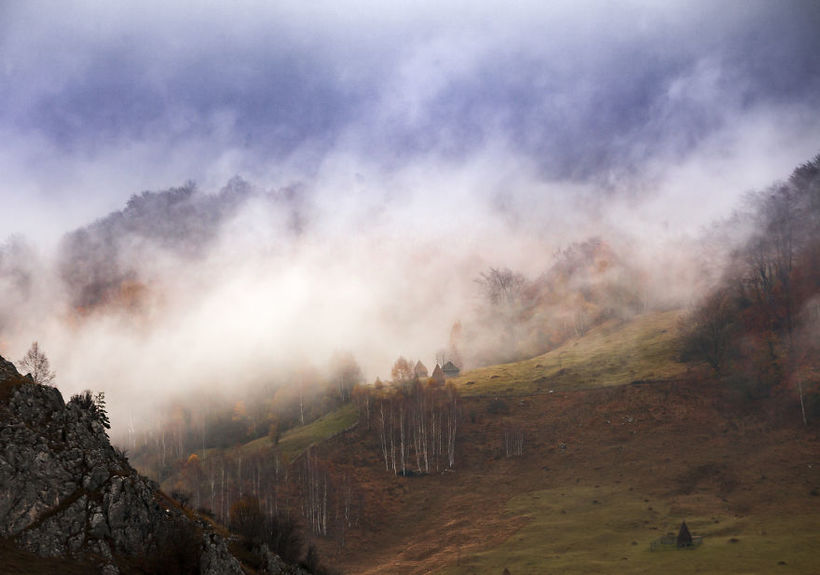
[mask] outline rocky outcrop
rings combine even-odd
[[[178,572],[196,572],[210,575],[243,573],[240,563],[231,555],[225,542],[207,523],[191,519],[162,494],[155,483],[139,475],[110,443],[100,413],[78,400],[65,403],[58,389],[36,384],[18,374],[14,366],[0,357],[0,381],[7,393],[0,400],[0,537],[12,540],[20,547],[45,557],[80,556],[94,560],[104,573],[139,570],[143,572],[168,572],[166,561]]]
[[[307,573],[299,568],[289,566],[278,556],[270,551],[266,545],[262,544],[256,551],[257,556],[261,559],[263,571],[269,575],[307,575]]]
[[[2,382],[13,380],[19,378],[19,374],[13,364],[7,361],[0,355],[0,381],[4,381]]]

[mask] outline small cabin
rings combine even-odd
[[[458,376],[461,370],[451,361],[447,361],[442,368],[445,378],[449,378]]]
[[[428,370],[424,364],[419,360],[416,364],[414,368],[414,374],[417,378],[422,379],[427,378],[429,375]]]
[[[431,378],[432,383],[439,386],[443,386],[445,382],[445,376],[443,371],[440,365],[437,362],[433,372]]]

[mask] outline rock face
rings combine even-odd
[[[155,483],[139,475],[111,445],[98,413],[77,401],[65,403],[58,389],[36,384],[18,374],[14,366],[0,357],[0,386],[7,394],[0,394],[0,537],[14,540],[18,546],[45,557],[80,556],[93,559],[104,573],[131,572],[177,572],[209,574],[243,574],[239,561],[231,555],[224,540],[204,522],[192,520],[164,497]]]
[[[7,361],[0,355],[0,381],[6,381],[20,376],[13,364]]]

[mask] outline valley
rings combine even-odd
[[[0,2],[0,575],[655,575],[820,575],[820,59],[820,2],[811,0],[464,2],[381,3],[358,0],[191,2]]]
[[[820,481],[820,443],[816,428],[801,425],[794,397],[780,393],[761,400],[741,400],[713,380],[706,366],[679,363],[677,343],[679,312],[670,311],[602,325],[544,355],[529,360],[468,371],[452,381],[459,389],[461,415],[455,467],[441,472],[401,477],[385,470],[377,438],[362,422],[350,429],[349,410],[286,433],[275,448],[267,437],[242,446],[235,453],[277,454],[299,468],[306,448],[337,477],[352,477],[362,503],[356,526],[345,530],[342,544],[338,531],[314,539],[323,558],[346,573],[501,573],[505,567],[512,573],[651,573],[673,568],[682,573],[766,573],[775,568],[792,573],[811,573],[820,536],[815,529]],[[684,522],[704,541],[703,545],[692,551],[650,551],[651,543]],[[523,438],[520,454],[507,455],[504,436],[512,429]]]

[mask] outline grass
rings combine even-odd
[[[228,453],[248,456],[263,452],[277,452],[284,463],[289,464],[311,445],[319,443],[330,438],[355,424],[358,418],[358,411],[352,403],[348,403],[308,424],[290,429],[283,433],[277,445],[274,445],[272,439],[268,436],[261,437],[239,446],[230,448],[210,448],[196,452],[202,461],[213,458],[219,458]],[[174,473],[162,482],[162,487],[170,492],[179,479],[179,473]]]
[[[585,575],[593,573],[713,573],[717,574],[820,573],[820,533],[817,529],[818,430],[777,419],[780,397],[739,404],[698,368],[677,362],[676,337],[679,312],[647,314],[626,323],[610,322],[548,353],[526,361],[472,370],[455,379],[463,395],[464,418],[459,425],[455,472],[409,479],[394,478],[373,462],[363,470],[364,457],[343,457],[340,445],[326,447],[326,455],[350,466],[358,479],[364,477],[374,506],[384,503],[358,538],[351,536],[337,561],[347,572],[365,575],[443,573],[448,575],[501,574],[506,567],[512,575],[550,573]],[[650,551],[651,542],[679,528],[682,519],[703,542],[697,549]],[[503,435],[510,426],[524,431],[524,456],[504,458]],[[502,413],[490,410],[496,396],[518,396]],[[659,385],[628,385],[640,381],[665,382]],[[373,449],[364,437],[357,448]]]
[[[559,391],[623,385],[638,381],[675,379],[685,373],[687,366],[677,361],[676,334],[680,311],[670,311],[643,315],[625,323],[614,320],[605,323],[586,334],[540,356],[527,360],[475,369],[452,379],[464,395],[521,395],[552,390]]]
[[[311,445],[325,440],[350,427],[357,421],[358,415],[357,409],[351,402],[333,411],[306,425],[287,430],[281,437],[278,444],[275,448],[286,463],[290,462]],[[274,448],[271,438],[266,436],[255,440],[243,445],[241,449],[242,453],[251,453],[261,450],[265,450]]]
[[[352,403],[348,403],[308,424],[289,429],[282,434],[276,447],[268,435],[253,440],[234,448],[229,448],[228,451],[248,455],[267,450],[275,449],[290,462],[309,446],[329,438],[353,425],[358,420],[358,411]],[[203,460],[225,452],[226,448],[212,447],[196,451]]]
[[[689,509],[686,518],[663,502],[647,503],[643,498],[621,486],[607,487],[569,486],[532,492],[514,497],[507,503],[507,514],[525,518],[526,524],[499,546],[460,559],[458,563],[440,571],[448,575],[464,575],[482,573],[501,573],[506,567],[513,574],[561,573],[583,575],[591,573],[721,573],[730,574],[753,573],[811,573],[820,566],[820,536],[816,529],[816,514],[809,510],[788,516],[758,517],[715,516],[705,508]],[[650,542],[668,532],[676,533],[682,519],[686,520],[693,534],[704,536],[704,544],[693,550],[650,551]]]

